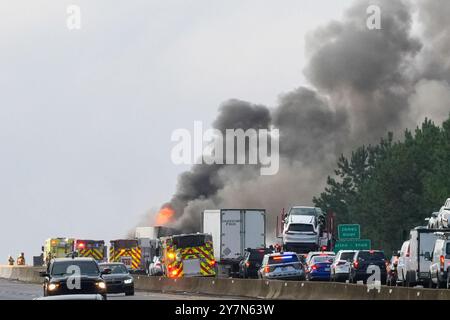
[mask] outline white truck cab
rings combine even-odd
[[[450,232],[436,232],[437,238],[431,256],[427,255],[427,259],[431,260],[430,269],[430,287],[450,288]]]

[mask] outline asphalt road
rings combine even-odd
[[[31,300],[42,296],[42,286],[38,284],[33,284],[12,280],[0,279],[0,300]],[[108,300],[220,300],[224,299],[231,300],[241,299],[242,298],[222,297],[218,297],[202,295],[184,294],[178,294],[160,293],[150,292],[136,291],[134,296],[114,295],[108,295]]]

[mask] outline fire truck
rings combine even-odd
[[[161,260],[165,276],[170,278],[189,277],[193,277],[216,276],[216,262],[214,256],[213,243],[211,234],[197,233],[195,234],[183,234],[160,238]]]
[[[78,257],[89,257],[94,258],[98,263],[107,261],[107,253],[105,243],[103,240],[85,240],[77,239],[73,241],[72,255],[73,254]]]
[[[42,246],[43,258],[44,264],[48,264],[52,258],[63,258],[72,252],[73,244],[75,239],[69,238],[50,238],[45,240],[44,246]]]
[[[142,251],[137,239],[120,239],[116,240],[110,240],[109,258],[109,262],[119,262],[124,263],[130,272],[140,273],[141,272],[145,272],[145,264],[142,258]]]

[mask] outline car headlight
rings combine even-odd
[[[126,279],[124,280],[124,284],[130,284],[134,281],[133,280],[131,277],[130,279]]]
[[[105,282],[97,282],[96,285],[101,289],[105,289],[106,287],[106,286]]]
[[[59,286],[59,284],[57,283],[50,283],[48,286],[48,290],[52,291],[58,288]]]

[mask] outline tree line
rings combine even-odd
[[[334,175],[328,177],[325,189],[321,194],[313,199],[314,204],[326,212],[331,209],[336,212],[337,224],[346,223],[357,223],[361,225],[361,236],[372,240],[372,248],[377,249],[383,249],[388,254],[400,249],[402,242],[409,236],[409,230],[417,226],[426,225],[425,218],[430,217],[432,212],[438,211],[450,194],[450,118],[439,127],[427,119],[415,131],[405,130],[403,138],[394,142],[393,134],[389,133],[376,145],[361,146],[352,151],[348,156],[341,155],[338,160]]]

